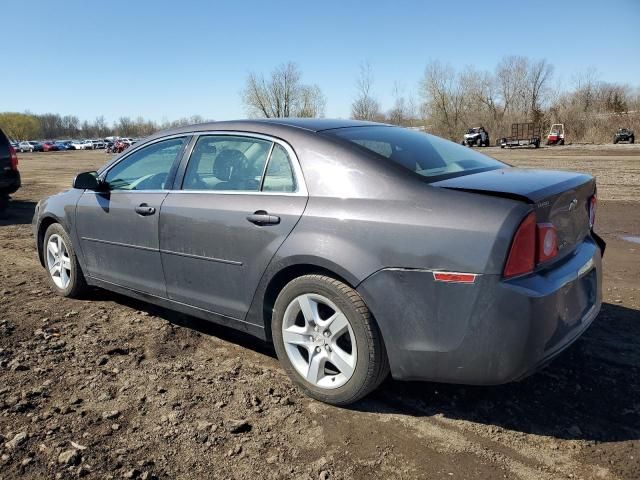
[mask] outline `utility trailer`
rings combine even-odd
[[[541,127],[536,125],[533,123],[516,123],[511,125],[511,136],[500,138],[500,147],[503,148],[507,147],[530,146],[537,148],[540,146],[541,138]]]

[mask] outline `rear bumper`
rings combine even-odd
[[[0,172],[0,194],[8,195],[13,193],[19,189],[21,185],[21,178],[19,172],[14,170],[7,170],[9,171]]]
[[[601,306],[601,251],[590,237],[578,247],[573,255],[552,269],[505,282],[499,275],[479,275],[474,284],[435,283],[432,272],[423,270],[384,269],[366,279],[358,288],[380,326],[389,356],[392,376],[397,379],[485,385],[506,383],[526,376],[535,371],[566,348],[586,330],[598,314]]]

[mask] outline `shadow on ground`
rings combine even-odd
[[[26,224],[30,224],[34,214],[36,203],[31,201],[11,200],[6,207],[0,206],[0,226]]]
[[[401,414],[417,417],[425,417],[441,414],[446,417],[502,427],[509,430],[561,438],[605,441],[640,440],[640,311],[612,304],[603,304],[601,313],[584,335],[543,370],[519,382],[500,386],[480,387],[440,384],[425,382],[400,382],[389,379],[370,396],[350,407],[354,411]],[[272,346],[248,334],[113,293],[99,290],[92,295],[94,299],[111,300],[137,310],[142,310],[171,322],[227,341],[270,357],[276,357]]]
[[[385,412],[421,416],[441,414],[447,417],[498,426],[510,430],[549,436],[557,438],[605,441],[640,440],[640,311],[612,304],[603,304],[602,310],[595,322],[583,336],[544,369],[519,382],[499,386],[477,387],[387,380],[378,390],[355,406],[358,410],[381,413]]]

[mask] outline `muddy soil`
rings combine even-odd
[[[557,479],[640,479],[640,245],[620,238],[640,235],[640,146],[622,145],[608,147],[575,146],[511,150],[487,147],[486,152],[520,167],[581,170],[597,175],[600,201],[596,230],[609,242],[604,260],[604,303],[601,313],[587,333],[545,369],[521,382],[497,387],[479,387],[386,381],[378,391],[350,408],[334,408],[303,397],[288,381],[270,346],[243,334],[97,289],[82,300],[63,299],[51,294],[35,252],[30,223],[36,201],[69,186],[74,173],[100,166],[108,159],[102,151],[26,154],[19,156],[24,186],[15,195],[7,216],[0,223],[0,479],[85,478],[284,479]]]

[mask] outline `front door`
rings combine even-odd
[[[166,292],[159,250],[158,231],[160,209],[170,187],[169,183],[188,137],[179,137],[153,143],[136,150],[109,168],[101,177],[106,182],[107,188],[104,192],[85,191],[77,204],[76,227],[85,263],[86,275],[137,291],[165,297]]]
[[[306,205],[307,197],[294,171],[292,153],[288,146],[267,139],[234,135],[204,135],[199,137],[184,173],[183,189],[170,192],[162,205],[160,219],[160,247],[169,298],[240,320],[245,317],[260,279],[274,254],[297,223]]]

